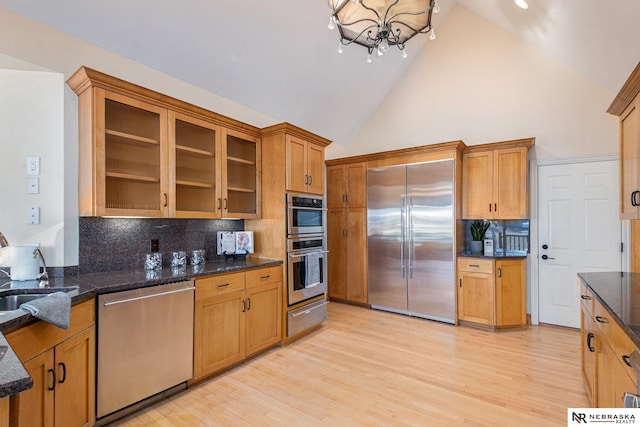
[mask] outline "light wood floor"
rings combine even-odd
[[[212,379],[114,424],[124,426],[384,426],[433,426],[456,425],[495,426],[541,426],[566,425],[568,407],[588,407],[580,372],[580,333],[576,330],[550,326],[533,326],[523,330],[488,332],[336,303],[329,303],[327,320],[322,328],[301,340],[282,348],[277,348]]]

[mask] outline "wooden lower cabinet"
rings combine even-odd
[[[242,361],[246,358],[280,342],[281,332],[282,266],[278,266],[244,272],[213,276],[196,280],[194,344],[194,382],[198,381]]]
[[[94,301],[89,301],[76,313],[72,307],[71,327],[66,331],[42,322],[28,326],[7,335],[7,339],[23,362],[24,367],[33,379],[33,387],[10,398],[10,426],[92,426],[95,421],[95,350]],[[63,340],[59,342],[57,336],[64,336]],[[88,318],[92,326],[86,327]],[[52,340],[58,343],[51,347]],[[84,325],[85,329],[75,332]]]
[[[330,209],[327,214],[328,232],[328,294],[331,299],[364,304],[368,304],[367,267],[367,208],[342,208],[340,209]]]
[[[596,300],[593,293],[580,281],[581,307],[581,354],[582,370],[585,387],[592,406],[600,408],[624,408],[623,396],[625,392],[636,394],[636,374],[633,368],[626,363],[626,359],[636,349],[635,345],[600,302]]]
[[[457,264],[458,274],[458,319],[462,323],[493,328],[521,327],[526,325],[526,282],[525,259],[488,259],[460,257]]]

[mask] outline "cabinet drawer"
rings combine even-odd
[[[634,369],[625,363],[623,356],[629,356],[637,347],[599,302],[595,302],[594,307],[594,316],[595,322],[601,332],[600,336],[602,337],[603,341],[607,342],[614,352],[617,360],[625,369],[628,374],[636,382],[636,374]]]
[[[229,293],[244,290],[245,286],[245,272],[223,275],[219,275],[198,279],[195,282],[196,287],[195,296],[196,301],[198,300]]]
[[[282,271],[280,266],[276,266],[274,267],[264,268],[256,270],[246,271],[246,287],[251,288],[268,284],[280,282],[282,281]]]
[[[594,297],[592,293],[584,283],[578,278],[578,282],[580,290],[580,296],[582,305],[589,314],[589,315],[593,316],[594,302]]]
[[[494,264],[492,259],[466,258],[462,257],[458,259],[458,270],[463,271],[475,272],[492,274],[494,269]]]

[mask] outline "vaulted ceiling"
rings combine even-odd
[[[91,0],[0,0],[1,7],[229,99],[280,121],[286,121],[347,145],[423,48],[428,50],[430,41],[424,36],[415,37],[407,45],[408,58],[403,60],[395,50],[367,64],[365,49],[355,46],[346,47],[341,55],[337,53],[338,34],[327,29],[329,14],[326,0],[303,0],[284,2],[272,0]],[[455,7],[466,7],[503,29],[538,47],[615,94],[640,59],[640,0],[529,0],[529,10],[523,10],[515,6],[512,0],[440,0],[441,12],[433,18],[435,28],[447,25],[448,13]]]

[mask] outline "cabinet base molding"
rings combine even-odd
[[[371,304],[365,303],[349,300],[346,299],[329,296],[328,299],[330,301],[342,303],[366,308],[371,308]]]
[[[499,326],[489,325],[472,322],[461,320],[457,323],[461,326],[473,327],[479,329],[494,331],[514,329],[519,329],[528,327],[529,323],[522,325],[513,325]],[[529,317],[528,323],[530,319]]]

